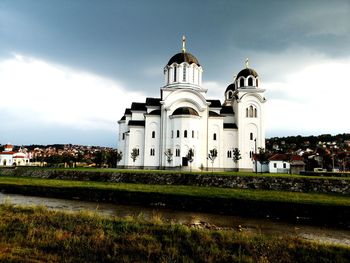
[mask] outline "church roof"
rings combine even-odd
[[[237,125],[234,123],[223,123],[223,128],[226,129],[238,129]]]
[[[208,106],[211,108],[221,108],[221,104],[220,100],[208,100],[206,101],[212,103]]]
[[[223,116],[213,111],[209,111],[209,117],[223,117]]]
[[[152,98],[148,97],[150,98],[146,98],[146,106],[160,106],[160,103],[161,99],[159,98]]]
[[[126,118],[125,114],[120,120],[121,121],[125,120]]]
[[[220,110],[220,114],[234,114],[232,106],[222,106],[222,109]]]
[[[179,108],[178,108],[174,111],[172,115],[190,115],[199,116],[198,112],[194,109],[190,107],[181,107]]]
[[[237,90],[236,89],[235,83],[231,83],[233,84],[230,84],[227,88],[225,92],[229,91],[230,90],[235,91],[233,90]]]
[[[181,52],[176,54],[168,61],[167,65],[169,66],[174,63],[180,64],[184,62],[187,62],[189,64],[196,63],[199,67],[200,65],[196,57],[191,54],[187,52]]]
[[[258,76],[257,72],[253,69],[249,68],[244,68],[246,69],[241,70],[238,74],[236,78],[237,79],[242,76],[246,78],[247,77],[251,75],[256,78],[257,76],[258,78]]]
[[[129,126],[145,126],[145,121],[139,120],[130,120],[128,123]]]
[[[124,114],[125,115],[131,115],[131,109],[130,108],[126,108]]]
[[[161,110],[154,110],[150,112],[149,111],[149,115],[161,115]]]
[[[131,110],[142,111],[146,111],[146,103],[139,103],[133,102],[131,106]]]

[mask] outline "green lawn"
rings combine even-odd
[[[279,191],[257,190],[233,189],[213,187],[184,186],[180,185],[160,185],[138,184],[115,183],[107,182],[81,181],[62,180],[50,179],[43,179],[20,177],[6,177],[0,176],[0,185],[10,185],[33,186],[38,186],[64,188],[78,188],[103,189],[117,191],[125,191],[147,193],[158,193],[172,195],[190,196],[233,199],[264,201],[287,202],[309,204],[338,206],[336,205],[350,206],[350,197],[341,195],[287,192]]]

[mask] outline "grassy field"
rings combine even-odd
[[[20,177],[6,177],[0,176],[0,187],[3,185],[36,186],[62,188],[99,189],[115,191],[123,191],[145,193],[157,193],[169,195],[173,195],[195,197],[200,197],[217,198],[242,200],[263,201],[283,202],[320,205],[335,206],[339,205],[344,206],[350,206],[350,198],[342,195],[305,193],[289,192],[275,191],[259,190],[233,189],[213,187],[186,186],[178,185],[160,185],[138,184],[115,183],[107,182],[81,181],[60,180],[52,179],[44,179]]]
[[[180,174],[178,173],[195,175],[198,174],[214,175],[229,176],[241,176],[258,177],[256,176],[283,178],[287,177],[294,178],[311,178],[316,179],[335,180],[339,180],[340,177],[343,180],[350,180],[350,176],[348,177],[321,176],[310,176],[294,174],[267,173],[242,172],[236,172],[230,171],[224,172],[220,172],[202,171],[204,172],[198,171],[191,172],[187,171],[169,170],[155,170],[133,169],[128,169],[106,168],[59,168],[37,167],[18,167],[17,169],[47,170],[64,171],[75,171],[88,172],[125,173],[135,173],[146,174],[150,173],[169,174]],[[2,169],[0,167],[0,176]]]
[[[85,212],[75,213],[66,213],[48,210],[42,207],[16,207],[10,204],[0,205],[0,262],[287,262],[348,262],[350,255],[349,247],[333,246],[308,242],[293,238],[280,238],[227,230],[218,231],[193,229],[182,225],[163,223],[161,219],[157,217],[147,221],[141,217],[123,219],[112,217],[104,217]]]

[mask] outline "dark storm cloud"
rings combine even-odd
[[[90,71],[120,80],[125,83],[132,89],[147,90],[151,93],[157,92],[161,84],[162,68],[173,54],[180,50],[180,36],[185,33],[188,37],[188,49],[200,58],[205,68],[208,79],[227,77],[227,74],[242,67],[242,60],[252,52],[280,52],[292,45],[308,47],[330,56],[342,56],[349,53],[350,6],[349,1],[175,1],[41,1],[1,1],[0,6],[0,28],[2,57],[7,52],[17,52],[31,55]],[[159,74],[149,75],[145,74],[145,68],[159,67]]]
[[[318,63],[322,59],[337,59],[350,56],[350,0],[288,1],[273,0],[265,1],[197,0],[159,1],[125,0],[112,1],[72,0],[47,1],[43,0],[1,0],[0,5],[0,58],[7,58],[16,53],[63,65],[66,67],[89,72],[114,79],[129,90],[137,90],[149,96],[159,96],[159,87],[163,85],[163,69],[170,57],[181,50],[181,37],[184,33],[187,37],[187,50],[198,58],[204,69],[203,81],[215,91],[208,90],[216,95],[222,93],[233,78],[242,68],[246,57],[250,58],[250,65],[257,70],[264,82],[283,82],[287,74],[312,63]],[[269,96],[277,98],[286,97],[285,92],[276,90],[270,92]],[[14,134],[9,130],[2,128],[1,133]],[[71,139],[77,133],[69,131]],[[5,118],[3,112],[0,121]],[[114,141],[108,144],[113,145]]]

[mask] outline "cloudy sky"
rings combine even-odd
[[[126,108],[134,101],[143,102],[146,96],[159,97],[159,90],[163,83],[163,69],[170,57],[181,50],[181,37],[186,34],[188,51],[196,56],[204,69],[203,84],[208,90],[208,98],[223,99],[223,93],[234,77],[244,66],[244,61],[247,56],[251,65],[259,74],[268,99],[266,116],[267,138],[272,136],[332,134],[350,132],[349,110],[350,88],[350,1],[296,1],[240,1],[222,0],[212,1],[196,0],[158,1],[124,0],[114,1],[72,0],[0,0],[0,143],[35,144],[67,143],[116,147],[117,122]]]

